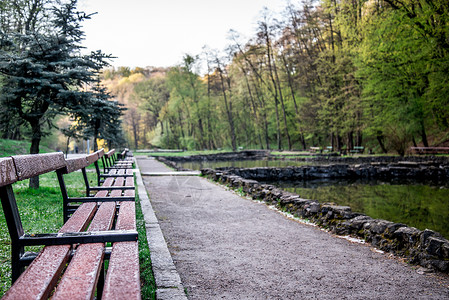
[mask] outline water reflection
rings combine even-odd
[[[279,182],[267,182],[288,191],[299,194],[302,198],[313,199],[322,202],[332,202],[339,205],[346,205],[351,207],[353,211],[363,213],[372,217],[406,224],[422,230],[427,228],[441,233],[444,237],[449,238],[449,189],[446,182],[423,182],[398,180],[394,182],[385,182],[372,180],[309,180],[311,181]]]

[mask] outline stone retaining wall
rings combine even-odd
[[[264,167],[256,168],[219,168],[216,170],[225,170],[230,173],[240,176],[247,179],[262,180],[298,180],[328,178],[355,178],[378,179],[405,178],[403,179],[437,179],[444,180],[449,178],[449,163],[440,163],[434,162],[422,163],[403,161],[395,163],[376,163],[351,165],[345,164],[340,164],[317,166],[306,166],[279,168],[268,168]]]
[[[422,231],[406,225],[372,218],[362,214],[352,212],[350,207],[344,206],[338,206],[331,203],[320,203],[314,200],[302,199],[299,195],[283,191],[270,185],[261,184],[255,180],[243,178],[235,174],[252,174],[252,178],[259,177],[263,174],[270,176],[301,176],[300,179],[315,176],[319,178],[330,176],[320,167],[300,167],[282,171],[278,168],[233,169],[220,171],[209,169],[202,169],[202,175],[244,192],[253,199],[261,200],[270,205],[274,205],[279,209],[292,214],[298,217],[308,219],[336,234],[343,235],[352,235],[364,239],[379,249],[406,258],[410,263],[437,270],[449,274],[449,241],[443,238],[439,233],[429,230]],[[410,176],[410,169],[414,169],[419,176],[448,176],[447,168],[432,167],[427,171],[415,167],[409,168],[401,166],[406,169],[394,167],[383,169],[379,166],[357,167],[342,166],[336,167],[332,165],[328,171],[334,176],[347,176],[360,173],[367,174],[371,176],[397,175]]]

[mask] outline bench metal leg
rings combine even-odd
[[[0,187],[0,196],[3,209],[7,225],[11,240],[11,253],[12,275],[12,282],[14,282],[20,275],[23,271],[23,267],[20,262],[20,259],[24,253],[24,247],[19,244],[19,237],[23,235],[24,233],[20,216],[17,206],[16,200],[11,185]]]
[[[59,171],[57,171],[57,175],[60,186],[61,191],[63,200],[63,222],[66,223],[69,218],[68,207],[68,196],[66,186],[63,178],[63,174]]]
[[[100,271],[100,274],[98,279],[97,288],[97,295],[96,299],[99,300],[102,298],[103,290],[104,290],[105,274],[105,264],[106,260],[105,260],[102,265],[102,267]]]
[[[11,259],[12,273],[11,280],[12,284],[17,280],[24,270],[24,266],[21,264],[20,259],[23,256],[24,252],[24,247],[22,246],[17,245],[17,242],[12,242],[11,247]]]

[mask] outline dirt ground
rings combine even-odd
[[[152,204],[189,299],[449,299],[449,280],[447,275],[423,273],[399,260],[378,252],[370,246],[352,242],[332,235],[317,228],[290,219],[260,203],[241,197],[219,185],[199,177],[187,177],[153,176],[143,178]],[[139,163],[142,172],[150,172],[168,170],[155,160],[140,158]]]

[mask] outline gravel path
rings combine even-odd
[[[449,280],[447,276],[434,274],[418,274],[416,268],[377,252],[369,246],[350,242],[327,233],[318,228],[289,219],[262,204],[241,197],[212,182],[200,177],[159,176],[143,178],[157,217],[189,299],[449,299]],[[157,161],[138,157],[141,172],[168,171],[166,167]]]

